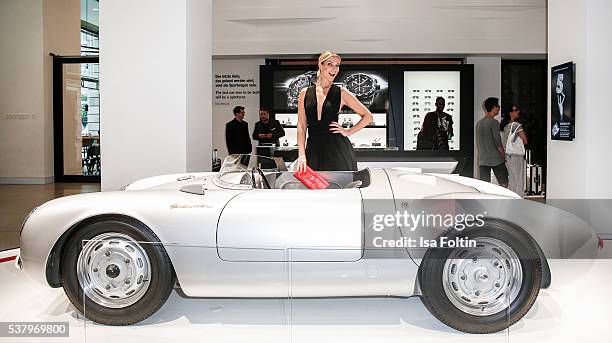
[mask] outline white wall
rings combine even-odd
[[[609,19],[612,14],[612,2],[605,0],[557,0],[549,2],[549,81],[550,79],[550,67],[573,60],[576,65],[576,138],[572,141],[551,141],[548,133],[548,145],[547,197],[553,199],[575,199],[612,198],[612,183],[608,181],[612,164],[609,145],[609,128],[607,124],[610,120],[610,112],[607,105],[612,74],[609,64],[612,48],[608,43],[612,25]],[[550,118],[550,83],[549,86],[548,118]],[[551,128],[548,120],[548,132]]]
[[[207,82],[212,74],[212,41],[211,37],[212,33],[212,1],[187,0],[187,45],[186,68],[187,72],[186,99],[187,105],[186,140],[186,171],[198,171],[211,170],[213,129],[211,125],[213,113],[211,101],[212,87],[211,83]]]
[[[211,0],[151,0],[144,5],[139,0],[124,1],[105,1],[100,4],[100,36],[101,134],[102,190],[114,190],[134,180],[153,175],[191,171],[195,169],[210,169],[212,142],[210,127],[211,97],[210,87],[211,54],[209,41],[212,34],[209,22],[211,14]]]
[[[15,0],[0,2],[0,40],[2,44],[2,63],[0,63],[0,128],[0,178],[39,178],[44,177],[43,153],[43,120],[44,112],[42,47],[43,43],[42,20],[42,1],[26,1]],[[14,33],[23,31],[23,36]]]
[[[576,83],[575,126],[576,138],[572,141],[550,141],[550,119],[548,123],[548,146],[547,197],[551,203],[578,215],[590,223],[597,232],[612,235],[610,202],[594,201],[588,202],[583,199],[612,199],[612,184],[609,180],[612,163],[609,144],[610,138],[609,129],[610,113],[607,102],[611,88],[612,73],[609,64],[612,48],[608,42],[612,24],[609,19],[612,14],[612,3],[608,0],[555,0],[549,2],[549,83],[550,81],[550,67],[571,61],[576,64]],[[550,118],[550,82],[548,93],[549,109],[548,118]]]
[[[546,53],[546,0],[426,0],[335,0],[331,2],[327,0],[214,0],[214,41],[213,50],[215,55],[313,54],[328,49],[333,49],[340,53],[371,54],[400,53],[405,54],[534,54]]]
[[[610,182],[610,176],[612,172],[612,155],[610,148],[610,128],[605,123],[610,122],[611,113],[609,103],[611,89],[612,69],[610,65],[612,53],[612,46],[610,42],[610,35],[612,31],[612,2],[608,0],[588,0],[587,17],[587,54],[586,69],[587,77],[584,92],[587,97],[584,110],[577,110],[575,115],[587,118],[587,125],[589,144],[586,150],[588,165],[588,178],[586,178],[586,197],[612,199],[612,182]],[[581,83],[577,83],[577,88],[581,87]],[[612,232],[612,228],[608,231]]]
[[[0,183],[47,183],[53,181],[52,98],[52,59],[49,55],[50,51],[59,55],[78,55],[80,51],[80,35],[79,0],[33,0],[29,1],[11,0],[2,0],[0,4],[0,42],[2,46],[2,58],[0,68]]]
[[[499,98],[501,103],[501,57],[467,57],[467,64],[474,64],[474,125],[484,116],[483,101],[489,97],[495,97]],[[479,175],[477,147],[475,133],[473,131],[474,139],[474,177],[478,179]],[[500,114],[495,118],[500,120]]]

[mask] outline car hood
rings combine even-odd
[[[212,183],[212,178],[218,174],[215,172],[199,172],[197,173],[185,173],[161,175],[142,179],[135,181],[125,186],[123,190],[129,191],[138,190],[174,190],[178,191],[184,186],[195,183],[204,184],[206,189],[214,189],[219,188]]]

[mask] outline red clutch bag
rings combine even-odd
[[[310,189],[325,189],[330,185],[325,178],[324,178],[318,173],[312,169],[307,165],[304,173],[295,172],[294,175],[297,179],[301,181],[304,185]]]

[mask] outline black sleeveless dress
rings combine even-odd
[[[304,103],[307,120],[308,134],[308,138],[306,146],[306,152],[307,164],[313,169],[319,171],[357,171],[357,166],[356,155],[348,138],[338,133],[331,132],[329,124],[333,121],[338,122],[338,115],[340,110],[341,98],[341,87],[334,85],[330,88],[322,106],[322,113],[320,122],[318,119],[317,106],[316,85],[308,87],[305,96]]]

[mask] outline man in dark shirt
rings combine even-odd
[[[270,111],[266,108],[262,107],[259,112],[260,116],[260,121],[255,124],[253,135],[252,134],[253,139],[259,141],[260,145],[267,143],[273,143],[279,146],[279,138],[285,136],[285,132],[278,120],[270,120]]]
[[[453,123],[452,116],[444,111],[446,103],[444,97],[437,97],[435,104],[436,107],[436,111],[427,113],[423,121],[423,124],[420,132],[418,138],[422,143],[417,145],[417,150],[449,150],[449,140],[454,136],[453,127]]]
[[[251,141],[249,135],[248,123],[243,120],[245,115],[245,108],[242,106],[237,106],[233,108],[234,119],[227,123],[225,133],[227,149],[229,154],[251,154],[252,150]]]

